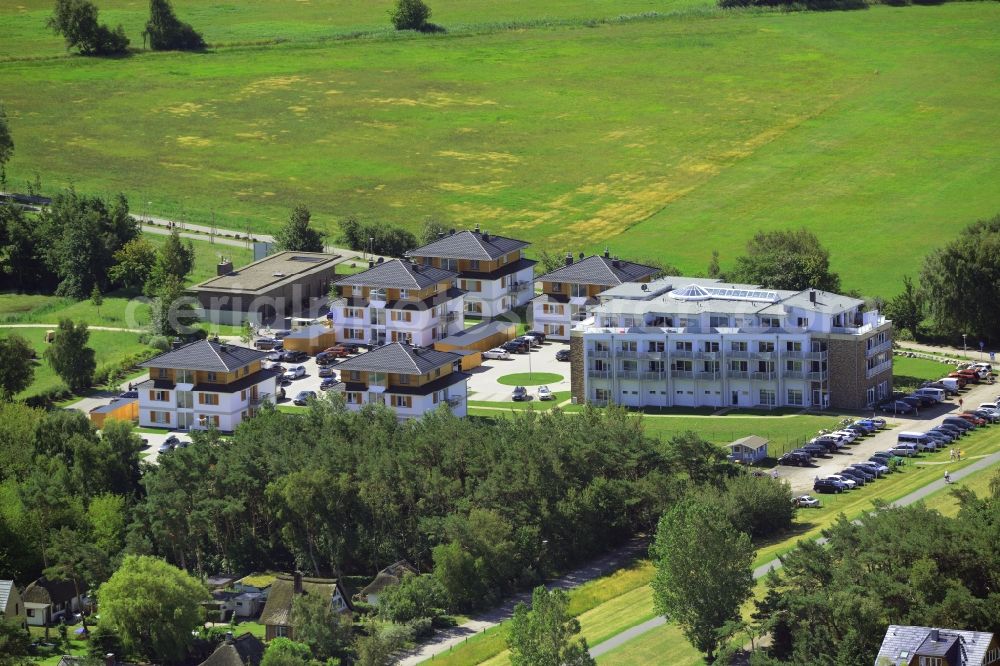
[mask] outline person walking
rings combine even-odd
[[[944,480],[946,484],[950,484],[951,483],[951,479],[950,474],[948,470],[945,470],[944,475]]]
[[[955,462],[955,458],[956,452],[953,446],[950,450],[950,460]]]

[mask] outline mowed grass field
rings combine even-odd
[[[553,251],[603,249],[634,258],[658,257],[691,272],[704,270],[714,248],[727,268],[755,230],[807,226],[826,244],[847,288],[891,296],[928,250],[955,236],[966,223],[1000,211],[1000,190],[993,185],[1000,168],[1000,4],[975,2],[823,13],[726,12],[692,2],[523,1],[494,5],[479,0],[433,3],[435,21],[454,29],[446,34],[334,40],[346,30],[384,30],[384,7],[359,0],[344,3],[263,1],[224,5],[177,1],[177,10],[219,44],[278,38],[288,41],[259,47],[223,47],[204,54],[142,54],[118,61],[65,57],[59,41],[42,28],[48,2],[23,0],[0,5],[0,85],[18,148],[7,172],[15,186],[39,173],[47,190],[73,182],[80,191],[125,192],[162,214],[205,222],[213,211],[222,226],[273,231],[297,201],[310,206],[317,225],[331,232],[346,214],[418,227],[426,217],[517,235]],[[123,22],[137,44],[146,2],[107,1],[106,20]],[[583,19],[672,10],[675,15],[588,25]],[[529,21],[524,29],[493,29],[492,23]]]

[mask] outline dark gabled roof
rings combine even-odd
[[[382,569],[371,583],[359,592],[359,595],[364,596],[372,594],[377,594],[386,587],[397,584],[407,573],[412,574],[417,574],[417,570],[406,560],[400,560]]]
[[[336,366],[339,371],[349,370],[371,372],[380,372],[413,375],[421,375],[441,366],[460,360],[459,356],[450,352],[444,352],[431,349],[413,347],[401,343],[395,342],[346,360]]]
[[[265,650],[265,643],[248,632],[234,638],[227,637],[216,649],[200,666],[259,666]]]
[[[918,652],[927,656],[938,651],[932,649],[931,643],[939,643],[944,647],[950,648],[956,641],[961,641],[967,658],[964,663],[977,666],[985,663],[985,657],[993,637],[993,633],[946,628],[938,629],[939,641],[929,641],[933,628],[920,626],[890,625],[887,630],[877,656],[875,664],[885,660],[893,666],[907,666]]]
[[[472,376],[468,373],[457,371],[453,371],[429,382],[418,385],[394,385],[386,389],[385,394],[428,396],[435,392],[466,381]],[[369,389],[364,383],[346,382],[343,390],[347,392],[363,392]],[[456,357],[460,358],[461,354],[455,353]]]
[[[423,246],[410,251],[405,256],[477,260],[494,260],[514,251],[527,247],[529,243],[519,240],[476,231],[463,231],[447,235]]]
[[[160,354],[145,362],[141,363],[139,367],[196,370],[220,372],[230,372],[266,357],[270,353],[236,345],[221,343],[209,340],[200,340]]]
[[[276,625],[291,626],[291,616],[294,594],[294,577],[284,574],[280,574],[271,585],[267,600],[261,614],[259,622],[266,625]],[[303,593],[307,595],[320,595],[325,598],[332,600],[338,587],[338,579],[331,579],[309,578],[303,577],[302,582]],[[341,594],[350,609],[350,602],[342,590]]]
[[[400,310],[423,311],[429,310],[438,305],[445,303],[462,295],[468,292],[464,290],[453,287],[422,300],[398,300],[386,302],[385,309],[390,310]]]
[[[557,269],[534,279],[542,281],[615,286],[623,283],[639,280],[650,276],[660,270],[654,267],[605,256],[594,255]]]
[[[50,580],[43,576],[28,585],[22,596],[22,601],[43,604],[65,603],[73,599],[76,593],[74,583],[68,580],[62,581]],[[87,585],[83,582],[79,581],[81,595],[87,591]]]
[[[393,259],[374,266],[363,272],[344,277],[336,282],[336,286],[364,286],[378,288],[409,289],[421,289],[456,277],[457,273],[430,266],[422,266],[398,259]]]
[[[498,268],[491,271],[482,271],[464,270],[460,272],[460,277],[469,279],[495,280],[534,266],[539,262],[522,258],[502,265]]]

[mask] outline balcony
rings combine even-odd
[[[694,374],[693,371],[685,370],[671,369],[670,372],[671,376],[677,378],[693,378]]]
[[[785,369],[782,374],[783,378],[790,379],[805,379],[809,372],[802,370],[795,370]]]
[[[760,371],[750,373],[750,378],[754,380],[774,380],[776,376],[776,373],[772,371],[768,372],[758,372]]]
[[[866,350],[866,358],[869,358],[880,353],[888,350],[892,348],[892,339],[883,342],[871,348]]]
[[[828,355],[828,351],[813,351],[809,352],[805,352],[802,358],[806,360],[821,361],[826,360]]]
[[[610,377],[610,371],[606,370],[602,370],[588,369],[587,373],[589,377],[599,379],[606,379]]]
[[[726,376],[731,379],[745,379],[749,377],[749,372],[744,370],[731,370],[726,372]]]
[[[675,350],[670,352],[670,356],[674,358],[694,358],[694,352],[690,350]]]
[[[639,356],[639,352],[632,350],[627,350],[621,349],[616,352],[617,356],[621,358],[636,358]]]
[[[867,370],[865,377],[869,379],[883,372],[891,371],[892,367],[892,359],[890,358],[889,360],[878,365],[872,368]]]
[[[714,372],[710,371],[699,371],[694,373],[696,379],[703,380],[716,380],[720,378],[720,373],[717,371]]]
[[[257,407],[261,406],[265,402],[272,402],[272,396],[268,393],[260,394],[256,397],[251,397],[248,401],[249,406],[253,407]]]
[[[463,396],[451,396],[446,399],[447,404],[452,407],[455,407],[463,403]]]
[[[712,352],[700,351],[695,353],[695,358],[699,359],[708,360],[717,360],[722,355],[718,352]]]
[[[640,358],[652,360],[661,360],[664,356],[664,352],[660,351],[648,351],[646,352],[642,352],[639,354]]]
[[[641,373],[637,370],[621,370],[617,372],[618,379],[638,379]]]
[[[751,359],[762,360],[772,360],[775,356],[775,352],[751,352]]]
[[[610,358],[610,351],[605,351],[591,350],[586,354],[592,358],[602,359],[606,359]]]
[[[816,372],[811,371],[804,373],[804,379],[816,381],[821,381],[827,379],[828,374],[826,371],[822,371]]]
[[[750,359],[750,352],[745,350],[732,350],[724,353],[727,358],[742,359]]]
[[[455,311],[449,311],[445,317],[445,322],[450,323],[459,320],[459,312]]]
[[[640,379],[647,380],[660,381],[664,379],[666,375],[665,371],[646,371],[640,373]]]

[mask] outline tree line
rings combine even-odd
[[[48,19],[47,25],[53,32],[62,36],[66,42],[67,49],[76,49],[79,54],[87,56],[119,56],[127,54],[130,42],[121,23],[112,29],[108,25],[99,22],[99,10],[91,0],[56,0],[53,15]],[[174,50],[191,51],[205,49],[205,42],[201,35],[191,25],[177,19],[169,0],[150,0],[150,15],[142,34],[144,43],[148,38],[150,48],[154,50]]]

